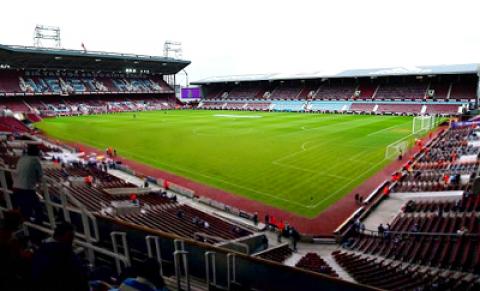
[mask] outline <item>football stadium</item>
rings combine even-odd
[[[198,60],[181,56],[181,42],[165,41],[163,54],[136,54],[87,49],[83,42],[80,50],[62,47],[59,27],[36,25],[33,45],[0,44],[0,290],[401,290],[480,290],[480,119],[478,110],[480,91],[480,66],[476,63],[341,69],[334,72],[230,74],[218,69],[216,76],[204,76],[188,82],[188,73]]]

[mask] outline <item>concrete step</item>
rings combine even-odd
[[[323,256],[322,257],[329,266],[332,267],[339,276],[341,279],[352,282],[357,282],[339,265],[338,265],[334,258],[330,253],[329,255]]]
[[[195,291],[207,291],[208,289],[207,284],[202,280],[198,278],[192,277],[190,277],[190,290]],[[177,288],[176,276],[172,276],[170,277],[164,277],[165,284],[167,285],[168,290],[177,290],[181,291]],[[186,290],[186,287],[184,278],[181,279],[183,279],[181,284],[182,288],[181,290]]]

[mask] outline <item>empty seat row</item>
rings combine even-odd
[[[315,272],[325,274],[336,277],[338,277],[338,275],[317,253],[308,253],[300,259],[298,263],[297,261],[296,267],[309,270]]]
[[[357,282],[370,285],[379,288],[387,290],[476,290],[480,287],[473,277],[464,274],[459,276],[452,274],[435,271],[422,270],[419,266],[412,266],[400,264],[394,261],[390,261],[382,259],[366,257],[360,255],[336,251],[333,255],[338,264],[344,268]]]

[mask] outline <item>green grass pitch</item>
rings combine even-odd
[[[62,140],[78,142],[102,149],[112,146],[123,156],[210,185],[307,217],[313,217],[348,193],[387,164],[385,153],[387,145],[402,139],[409,139],[412,131],[412,117],[360,115],[277,113],[222,111],[158,111],[137,113],[135,119],[131,113],[46,119],[35,125],[51,136]]]

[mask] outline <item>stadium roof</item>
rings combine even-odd
[[[139,55],[82,50],[77,50],[8,45],[4,45],[0,44],[0,65],[7,65],[11,68],[32,69],[60,69],[114,71],[124,71],[128,68],[132,68],[138,70],[149,70],[150,73],[164,74],[168,75],[177,73],[183,69],[191,63],[190,61],[158,56]]]
[[[223,76],[206,78],[192,83],[199,85],[211,83],[239,82],[260,81],[291,80],[313,79],[328,78],[349,78],[372,77],[402,76],[413,75],[431,75],[454,74],[477,74],[479,71],[479,64],[460,64],[456,65],[421,66],[403,67],[380,68],[372,69],[358,69],[335,72],[330,72],[322,71],[310,73],[288,74],[257,74],[245,75]]]

